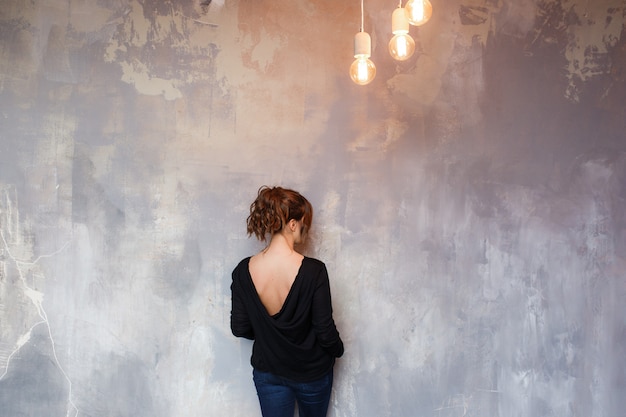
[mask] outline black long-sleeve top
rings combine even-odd
[[[306,382],[321,378],[333,367],[336,358],[341,356],[344,350],[343,343],[337,330],[332,315],[332,306],[328,274],[324,263],[314,258],[304,257],[299,270],[281,310],[272,317],[261,302],[248,269],[250,257],[242,260],[233,271],[231,289],[232,296],[231,329],[235,336],[254,340],[251,359],[252,366],[258,370],[275,374],[295,381]]]

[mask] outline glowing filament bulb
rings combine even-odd
[[[350,68],[350,74],[352,81],[359,85],[365,85],[370,83],[375,78],[376,72],[376,68],[373,62],[369,58],[371,55],[371,39],[368,33],[360,31],[355,35],[354,44],[354,55],[355,59]]]
[[[406,12],[407,19],[411,25],[419,26],[424,24],[431,18],[432,14],[432,5],[429,0],[409,0],[404,8]]]
[[[371,60],[365,57],[360,57],[355,60],[351,66],[350,70],[350,74],[352,79],[356,84],[361,85],[365,85],[370,83],[374,79],[376,72],[375,66]]]
[[[399,7],[392,13],[392,32],[394,35],[388,46],[391,56],[398,61],[402,61],[406,60],[412,56],[415,50],[415,43],[412,37],[408,34],[409,30],[409,24],[404,9]]]

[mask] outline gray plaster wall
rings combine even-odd
[[[298,189],[310,199],[316,210],[311,239],[304,252],[325,261],[330,272],[336,321],[347,348],[338,363],[330,417],[538,417],[548,416],[621,417],[626,409],[626,11],[624,1],[433,0],[434,16],[425,26],[410,29],[418,44],[418,53],[406,63],[394,63],[387,52],[394,1],[365,0],[365,28],[372,36],[377,78],[365,88],[354,85],[348,77],[353,37],[360,27],[360,1],[190,0],[60,0],[38,1],[4,0],[0,8],[0,413],[4,417],[105,417],[260,416],[249,363],[251,344],[229,334],[230,272],[240,259],[263,248],[244,234],[248,207],[261,184],[277,184]]]

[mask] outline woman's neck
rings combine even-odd
[[[292,254],[295,252],[293,239],[290,239],[282,233],[277,233],[272,236],[270,242],[266,248],[261,252],[264,254],[269,254],[269,253],[283,256]]]

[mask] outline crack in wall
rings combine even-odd
[[[61,248],[49,254],[38,255],[33,261],[26,258],[32,255],[32,246],[24,237],[19,218],[19,211],[17,207],[17,203],[13,201],[11,194],[16,194],[15,190],[8,187],[3,190],[4,197],[0,209],[0,238],[2,242],[0,265],[2,265],[3,277],[7,277],[7,264],[12,263],[16,269],[23,295],[29,300],[36,309],[37,315],[41,320],[33,324],[27,331],[20,335],[7,355],[0,356],[0,367],[4,367],[4,371],[0,375],[0,382],[4,379],[9,371],[12,360],[31,339],[32,333],[35,328],[41,325],[45,326],[48,339],[51,346],[53,361],[67,382],[68,386],[67,412],[65,417],[78,417],[79,411],[72,398],[73,383],[62,364],[57,354],[55,341],[47,313],[43,305],[44,293],[32,287],[27,280],[28,273],[37,268],[38,264],[42,259],[54,257],[64,251],[69,246],[70,241],[66,242]],[[42,273],[38,273],[39,277],[44,277]],[[6,306],[2,305],[4,311]]]

